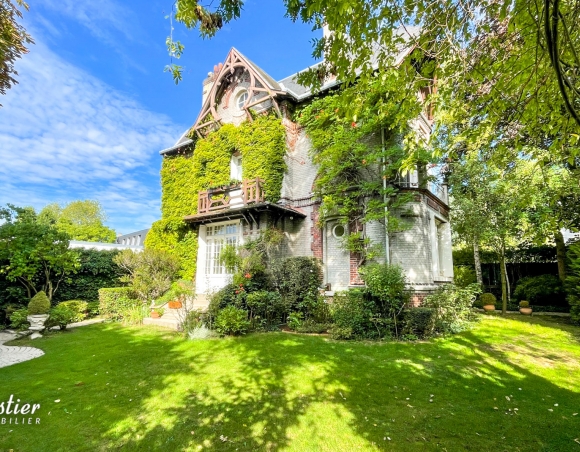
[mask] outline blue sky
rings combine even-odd
[[[174,38],[185,44],[185,53],[180,62],[184,67],[184,81],[176,86],[163,67],[170,62],[164,43],[171,27],[166,17],[171,11],[171,1],[67,0],[30,0],[30,11],[25,14],[24,25],[37,42],[17,65],[19,83],[0,99],[0,204],[30,205],[38,209],[51,202],[65,203],[77,199],[95,199],[101,202],[109,218],[108,224],[122,234],[145,228],[160,217],[159,150],[172,145],[195,120],[201,104],[202,81],[213,66],[223,60],[231,47],[235,47],[277,80],[313,64],[311,40],[322,32],[312,32],[310,25],[292,22],[286,18],[282,0],[247,0],[241,19],[226,25],[212,40],[200,38],[197,33],[174,23]]]

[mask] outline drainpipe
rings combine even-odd
[[[390,248],[388,228],[388,214],[387,199],[386,190],[387,184],[386,177],[384,177],[383,180],[384,197],[385,207],[385,249],[386,263],[390,265]],[[385,133],[384,128],[381,128],[381,139],[383,158],[382,156],[383,164],[384,176],[386,173],[386,168],[385,145]]]

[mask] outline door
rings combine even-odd
[[[227,272],[226,268],[220,262],[220,254],[223,248],[227,245],[231,245],[236,246],[241,243],[241,225],[239,221],[213,224],[200,227],[198,256],[197,261],[196,284],[196,291],[199,293],[206,293],[215,291],[221,289],[230,282],[232,274]]]
[[[325,254],[324,258],[325,266],[325,277],[326,283],[329,283],[332,291],[347,289],[350,281],[350,255],[348,251],[345,251],[342,245],[343,241],[346,237],[346,227],[337,221],[328,221],[325,226]]]

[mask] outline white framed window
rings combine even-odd
[[[232,157],[230,163],[230,177],[231,179],[242,180],[242,157],[239,153],[235,153]]]
[[[340,224],[338,224],[334,226],[332,230],[333,236],[336,238],[342,238],[345,234],[346,230],[344,225]]]
[[[226,245],[230,245],[237,246],[239,239],[240,226],[239,222],[234,222],[218,225],[208,225],[206,229],[206,256],[205,265],[206,275],[223,275],[228,274],[224,266],[219,261],[219,257],[222,250]]]
[[[236,103],[237,107],[241,110],[244,106],[248,98],[248,93],[247,91],[243,91],[237,96]]]

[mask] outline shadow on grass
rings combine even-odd
[[[491,339],[478,329],[428,343],[363,344],[334,342],[323,338],[280,333],[253,335],[243,338],[189,342],[168,334],[113,326],[96,326],[41,342],[47,354],[38,361],[42,371],[20,383],[32,385],[29,392],[54,407],[48,425],[36,438],[18,437],[26,447],[17,450],[202,450],[450,450],[580,450],[574,439],[580,436],[580,419],[572,414],[580,410],[580,379],[573,364],[561,363],[563,367],[536,368],[533,364],[515,359],[509,345],[525,338],[517,323],[495,318],[494,332],[500,332]],[[13,372],[5,380],[9,390],[1,389],[2,395],[18,390],[18,374]],[[532,352],[536,354],[550,354],[539,342]],[[558,379],[559,371],[567,373],[568,384]],[[9,437],[0,438],[0,446],[10,446]],[[580,359],[580,348],[569,355]],[[61,400],[57,406],[52,401],[57,395]]]

